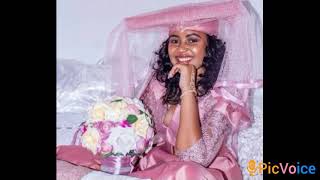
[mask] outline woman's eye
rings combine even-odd
[[[174,44],[178,43],[178,40],[176,39],[170,39],[170,41],[168,41],[172,44]]]
[[[194,43],[198,42],[198,39],[192,38],[190,39],[188,39],[189,44],[190,43]]]

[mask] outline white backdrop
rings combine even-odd
[[[105,51],[107,37],[109,32],[125,17],[136,15],[145,12],[147,12],[180,4],[183,4],[193,2],[204,2],[209,0],[57,0],[57,58],[62,59],[75,59],[88,64],[94,64],[104,55]],[[256,9],[262,21],[263,13],[262,4],[263,0],[249,0]]]

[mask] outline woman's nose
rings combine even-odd
[[[185,43],[180,43],[178,49],[180,52],[183,52],[187,50],[188,48],[187,49],[187,44]]]

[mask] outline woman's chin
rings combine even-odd
[[[192,62],[190,61],[180,61],[177,63],[182,64],[190,64]]]

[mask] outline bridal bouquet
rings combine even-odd
[[[101,170],[113,174],[126,174],[132,171],[134,162],[145,153],[146,153],[152,148],[154,132],[153,123],[151,119],[151,115],[149,113],[144,107],[143,103],[139,100],[135,98],[115,97],[110,100],[105,102],[99,102],[93,105],[89,110],[89,119],[80,126],[80,145],[88,149],[94,153],[102,156]]]

